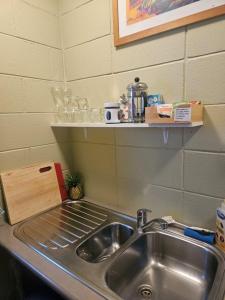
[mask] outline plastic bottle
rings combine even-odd
[[[222,204],[220,208],[217,208],[217,212],[216,229],[216,242],[219,248],[225,252],[225,199],[223,203],[222,201]]]

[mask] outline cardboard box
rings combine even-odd
[[[183,104],[178,106],[174,109],[172,104],[168,104],[149,107],[145,107],[145,123],[156,124],[190,124],[194,122],[199,122],[203,120],[203,106],[202,104],[198,104],[186,103],[188,104]]]

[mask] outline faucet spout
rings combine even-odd
[[[154,219],[153,219],[145,224],[142,228],[142,231],[146,230],[148,228],[154,228],[158,227],[163,230],[167,229],[169,225],[167,221],[166,221],[161,218],[156,218]]]

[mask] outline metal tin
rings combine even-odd
[[[104,103],[104,119],[106,124],[120,123],[120,105],[119,103],[111,102],[108,102]]]

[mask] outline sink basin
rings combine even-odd
[[[81,258],[89,262],[94,263],[101,262],[105,260],[110,257],[114,253],[128,240],[133,233],[133,229],[127,225],[115,223],[107,226],[102,229],[93,235],[78,247],[77,251],[77,255]]]
[[[212,248],[186,238],[178,235],[173,235],[168,232],[157,231],[145,234],[136,239],[128,248],[117,257],[109,268],[106,273],[106,283],[110,289],[123,299],[130,299],[134,300],[139,299],[164,300],[195,300],[218,299],[216,295],[219,289],[219,282],[221,283],[223,272],[221,265],[222,257]]]

